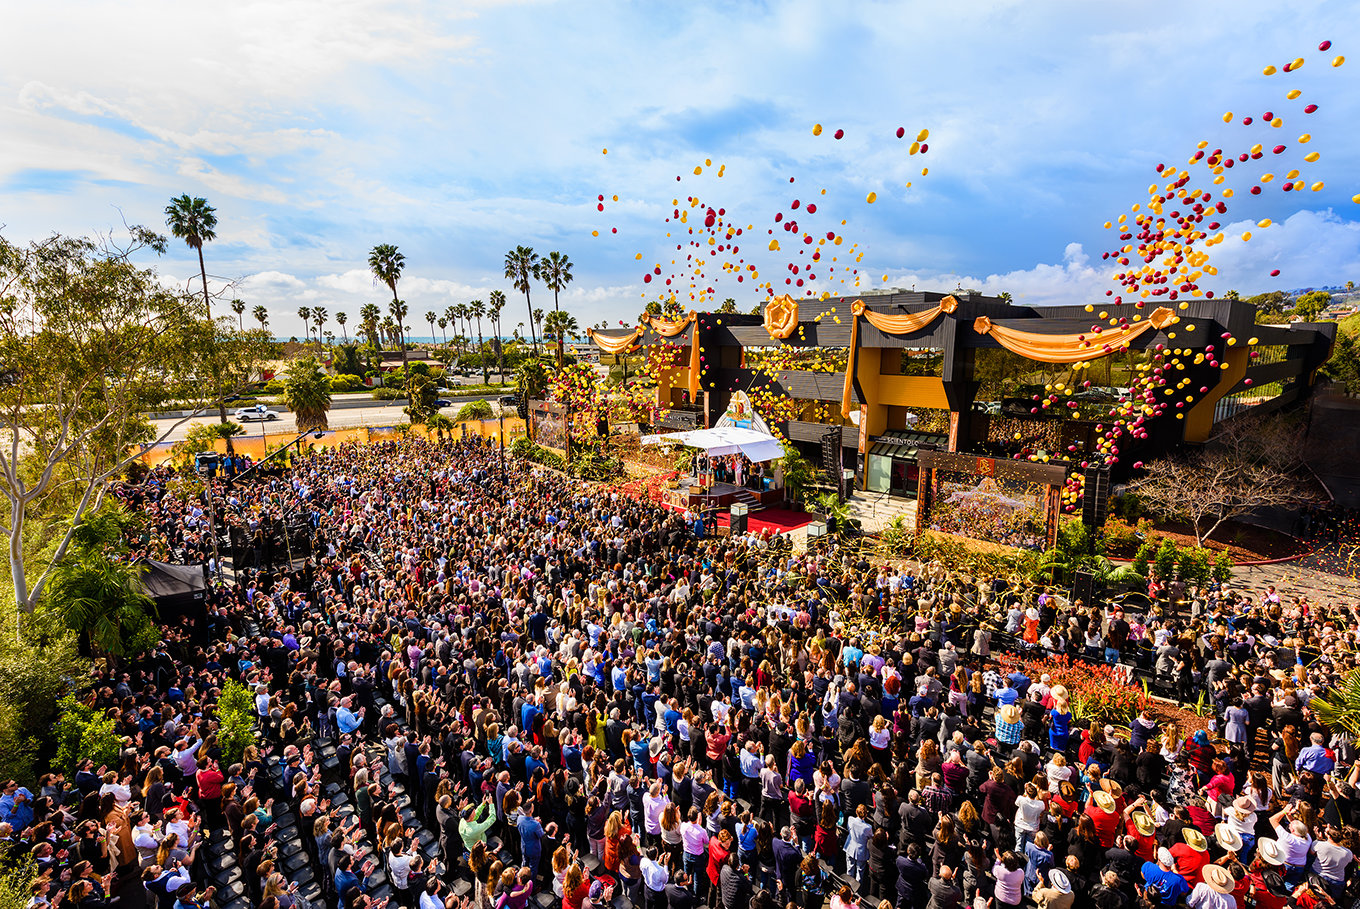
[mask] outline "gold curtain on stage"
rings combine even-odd
[[[921,312],[896,315],[888,315],[874,312],[868,309],[862,300],[855,300],[851,307],[851,334],[849,354],[843,389],[841,408],[842,416],[848,418],[851,410],[853,381],[856,367],[856,355],[858,347],[858,323],[861,316],[874,327],[887,334],[908,334],[922,329],[944,314],[951,314],[958,309],[958,300],[951,294],[941,299],[935,306]]]
[[[690,404],[697,403],[700,381],[700,349],[697,336],[698,326],[697,320],[694,320],[690,341],[689,384]]]
[[[642,334],[643,330],[640,326],[627,335],[619,337],[612,337],[601,335],[593,329],[587,329],[587,333],[591,340],[603,351],[612,355],[616,355],[634,346]]]
[[[1054,364],[1074,363],[1096,359],[1126,348],[1132,340],[1151,330],[1161,330],[1175,323],[1175,312],[1165,306],[1154,311],[1147,320],[1096,333],[1072,335],[1053,335],[1021,331],[995,325],[987,316],[979,316],[974,323],[974,329],[977,333],[990,336],[1004,348],[1035,361]]]
[[[641,322],[663,337],[672,338],[679,335],[697,319],[696,311],[692,310],[687,313],[685,317],[677,321],[670,321],[645,313],[641,317]]]

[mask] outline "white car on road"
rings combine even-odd
[[[240,422],[255,421],[273,421],[280,418],[280,414],[270,410],[263,405],[257,405],[252,407],[238,409],[235,413],[235,419]]]

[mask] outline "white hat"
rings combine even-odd
[[[1175,860],[1170,850],[1164,847],[1160,847],[1157,851],[1157,860],[1158,864],[1171,867],[1175,867]]]
[[[1235,882],[1231,873],[1221,865],[1207,864],[1201,870],[1201,875],[1205,883],[1209,885],[1212,889],[1221,894],[1231,894],[1235,886]]]
[[[1256,850],[1260,857],[1271,865],[1284,866],[1284,856],[1283,851],[1278,842],[1272,838],[1260,838],[1256,844]]]
[[[1243,842],[1239,834],[1224,823],[1218,823],[1214,829],[1215,839],[1224,850],[1231,852],[1240,852],[1243,846]]]
[[[1048,873],[1049,881],[1049,885],[1064,895],[1072,892],[1071,884],[1065,872],[1059,869],[1052,869]]]

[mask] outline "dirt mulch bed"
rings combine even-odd
[[[1214,539],[1205,541],[1204,547],[1216,553],[1226,551],[1234,562],[1252,562],[1287,558],[1307,553],[1309,549],[1304,543],[1284,533],[1255,525],[1233,522],[1228,522],[1219,528]],[[1169,537],[1179,546],[1196,546],[1196,539],[1192,529],[1187,525],[1174,522],[1152,524],[1150,536],[1156,540]],[[1111,548],[1108,554],[1113,558],[1132,559],[1142,541]],[[1133,528],[1116,518],[1109,518],[1106,527],[1107,539],[1111,529],[1123,529],[1125,534],[1131,533]]]

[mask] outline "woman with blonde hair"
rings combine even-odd
[[[933,774],[940,770],[942,763],[939,747],[935,739],[929,738],[922,742],[917,752],[917,765],[915,770],[916,782],[916,788],[923,789],[929,786]]]
[[[1067,689],[1061,685],[1056,685],[1052,690],[1054,704],[1048,715],[1050,748],[1062,755],[1066,751],[1070,734],[1072,717],[1070,709]]]

